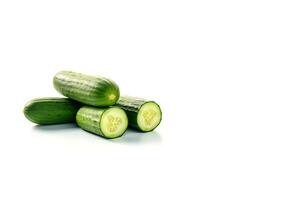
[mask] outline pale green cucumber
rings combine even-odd
[[[126,96],[121,96],[119,100],[116,105],[122,108],[126,113],[128,117],[129,122],[129,126],[130,126],[144,132],[148,132],[153,130],[160,124],[162,117],[162,113],[160,107],[156,102],[143,99],[142,98]]]
[[[107,138],[116,138],[122,136],[125,132],[127,128],[128,124],[128,119],[125,112],[121,108],[117,107],[99,108],[88,106],[83,106],[78,110],[76,117],[76,121],[78,126],[87,131],[101,136]]]

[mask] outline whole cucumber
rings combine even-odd
[[[56,90],[65,96],[77,101],[88,105],[97,106],[107,106],[114,105],[119,98],[120,94],[118,85],[113,81],[103,77],[87,75],[70,71],[61,71],[54,76],[53,83]]]
[[[49,97],[47,98],[40,98],[34,99],[28,102],[25,106],[23,110],[23,112],[26,118],[31,121],[37,124],[44,125],[56,124],[65,123],[75,122],[76,113],[79,109],[80,108],[80,104],[79,103],[67,98],[61,98]]]

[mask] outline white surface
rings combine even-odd
[[[299,1],[268,1],[264,0],[244,1],[104,1],[68,1],[64,0],[40,1],[0,1],[0,52],[1,84],[0,183],[0,199],[45,199],[132,199],[228,199],[232,200],[251,199],[300,199],[300,164],[299,160],[300,148],[300,94],[299,61],[300,49],[300,12]],[[55,73],[63,69],[102,75],[114,79],[120,86],[122,94],[135,95],[155,100],[160,103],[163,110],[163,121],[154,133],[140,134],[129,132],[122,138],[114,140],[106,140],[83,131],[71,125],[47,127],[36,126],[25,119],[22,113],[23,106],[30,98],[45,96],[59,96],[52,86],[52,78]]]

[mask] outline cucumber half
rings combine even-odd
[[[116,138],[122,136],[125,132],[128,126],[128,119],[126,115],[125,111],[120,108],[116,107],[104,108],[97,108],[88,106],[84,106],[78,110],[76,117],[76,121],[79,127],[89,132],[91,132],[106,138]]]
[[[143,99],[135,97],[123,96],[122,96],[117,103],[118,106],[125,110],[126,113],[128,117],[129,123],[130,126],[144,132],[148,132],[153,130],[160,124],[162,117],[162,113],[160,107],[156,102]]]

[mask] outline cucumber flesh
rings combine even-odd
[[[128,120],[125,112],[122,109],[115,107],[113,108],[107,109],[102,115],[100,125],[103,135],[109,138],[115,138],[121,136],[127,128],[128,126]]]
[[[162,118],[162,114],[161,110],[159,106],[156,102],[152,101],[149,101],[141,98],[135,97],[125,96],[121,96],[118,102],[117,101],[117,106],[118,106],[125,110],[126,113],[128,117],[129,122],[129,126],[130,126],[144,132],[148,132],[154,130],[160,123]]]
[[[101,136],[107,138],[116,138],[122,136],[126,130],[128,126],[128,119],[126,115],[125,111],[120,108],[116,107],[104,108],[99,108],[87,106],[84,106],[78,110],[76,117],[76,121],[78,125],[78,126],[87,131]]]
[[[161,120],[161,114],[160,107],[154,102],[148,102],[144,104],[143,104],[139,110],[137,117],[137,121],[138,125],[142,131],[150,131],[157,127],[159,124]]]

